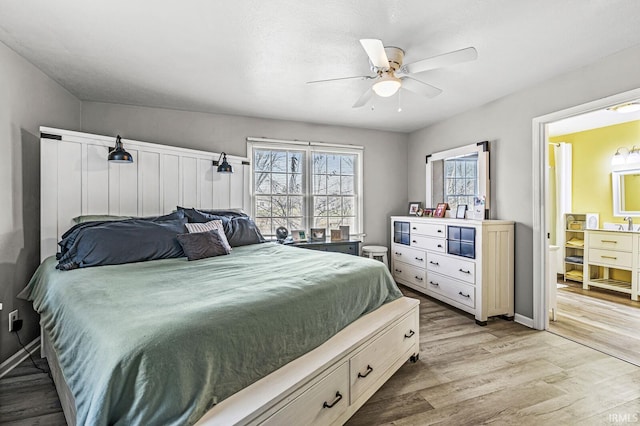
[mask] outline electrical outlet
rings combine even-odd
[[[17,309],[9,313],[9,332],[13,332],[13,325],[14,321],[18,319],[18,311]]]

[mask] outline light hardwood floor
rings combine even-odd
[[[418,363],[406,363],[349,421],[347,425],[426,425],[431,424],[464,425],[492,424],[503,425],[592,425],[629,423],[640,414],[640,368],[551,333],[532,330],[513,322],[497,319],[491,319],[486,327],[477,326],[471,316],[404,288],[405,294],[420,299],[421,322],[420,327],[421,354]],[[23,362],[19,370],[0,380],[0,423],[10,425],[64,425],[53,386],[44,375]]]
[[[602,289],[583,290],[581,285],[567,282],[567,287],[559,288],[557,294],[557,321],[549,321],[549,331],[640,366],[640,301],[632,301],[629,296],[618,292]]]

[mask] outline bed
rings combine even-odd
[[[265,242],[233,248],[232,254],[189,262],[185,257],[124,264],[88,267],[69,271],[55,270],[56,259],[51,257],[51,241],[60,239],[74,214],[88,212],[81,197],[79,210],[59,203],[70,196],[57,183],[63,166],[59,162],[70,158],[56,154],[56,179],[42,185],[42,211],[55,212],[55,219],[43,218],[43,262],[25,292],[41,315],[43,356],[49,361],[68,424],[342,424],[409,358],[416,360],[419,350],[417,301],[402,296],[382,262],[336,253],[322,253]],[[77,169],[81,189],[88,179],[91,147],[80,146]],[[168,148],[128,141],[126,148],[139,154]],[[94,145],[100,137],[69,132],[73,143]],[[48,137],[42,137],[42,155],[61,148]],[[43,161],[43,180],[52,174],[51,165]],[[46,129],[45,135],[60,134],[64,142],[65,131]],[[180,154],[193,155],[189,150],[180,150]]]

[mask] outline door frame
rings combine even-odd
[[[548,329],[549,322],[548,299],[548,275],[549,261],[548,238],[548,227],[549,219],[547,210],[548,200],[548,174],[547,161],[549,153],[548,143],[548,125],[554,122],[623,103],[640,99],[640,88],[628,91],[592,101],[548,114],[536,117],[532,119],[533,165],[533,318],[533,328],[540,330]]]

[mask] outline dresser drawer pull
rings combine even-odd
[[[417,241],[416,240],[412,240],[412,242],[417,244]]]
[[[617,241],[613,240],[601,240],[602,243],[612,243],[617,244]]]
[[[336,392],[336,397],[332,403],[329,403],[325,401],[323,405],[323,408],[331,408],[337,404],[342,398],[342,393],[341,395],[339,391]]]
[[[417,228],[416,227],[412,227],[413,230],[417,230]]]
[[[395,271],[395,272],[400,273],[403,271],[396,268]]]
[[[418,276],[415,276],[415,279],[421,281],[423,281],[423,278]]]
[[[439,283],[431,281],[429,283],[434,286],[438,287],[439,285]]]
[[[395,255],[398,256],[402,256],[402,253],[398,252],[395,252]]]
[[[471,273],[470,270],[464,270],[460,268],[459,271],[466,274],[470,274]]]
[[[438,262],[430,261],[429,263],[433,265],[439,266],[439,263]]]
[[[358,378],[364,378],[368,376],[373,370],[373,368],[369,365],[367,365],[367,369],[365,373],[363,374],[359,372],[358,374]]]
[[[409,333],[404,335],[405,338],[410,338],[414,336],[415,334],[416,333],[412,330],[410,330]]]
[[[442,246],[443,245],[439,244],[438,243],[437,248],[442,248]]]
[[[421,262],[425,260],[422,258],[415,257],[415,261],[416,260]]]
[[[442,230],[440,229],[437,230],[438,233],[442,233]]]
[[[470,295],[468,294],[463,294],[460,290],[459,295],[460,295],[467,298],[470,298]]]
[[[611,256],[601,255],[600,257],[604,259],[609,259],[616,260],[617,258],[618,257]]]

